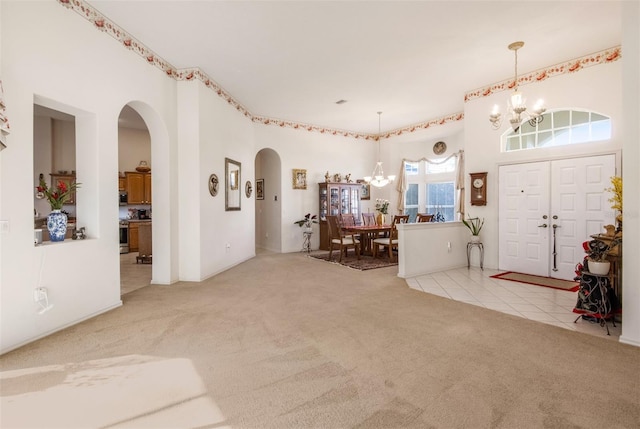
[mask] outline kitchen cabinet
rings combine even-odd
[[[61,181],[69,188],[71,184],[76,182],[76,175],[60,174],[50,174],[51,178],[51,182],[50,189],[56,188],[58,182]],[[75,205],[76,203],[75,197],[77,196],[75,191],[71,193],[70,192],[69,197],[65,203],[65,205]]]
[[[139,249],[139,223],[135,222],[129,222],[129,252],[137,252]]]
[[[361,211],[360,196],[361,184],[357,183],[327,182],[319,183],[319,214],[320,250],[329,250],[329,245],[328,228],[326,216],[329,215],[353,214],[357,224],[360,224]]]
[[[126,179],[125,177],[119,176],[118,179],[118,190],[121,191],[125,191],[126,189]]]
[[[151,204],[151,173],[131,172],[125,172],[126,188],[128,196],[128,204]]]
[[[138,252],[145,249],[145,254],[148,253],[150,254],[150,250],[151,244],[150,227],[148,230],[149,232],[143,236],[143,242],[141,242],[140,235],[140,227],[144,228],[151,226],[151,222],[130,221],[128,231],[129,229],[129,252]]]

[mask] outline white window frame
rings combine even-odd
[[[418,166],[416,173],[407,172],[405,167],[406,189],[404,199],[404,210],[406,214],[408,209],[415,208],[415,204],[407,205],[407,193],[411,184],[418,184],[418,209],[417,213],[426,213],[427,199],[427,185],[434,183],[454,183],[454,213],[456,208],[457,192],[455,192],[456,168],[457,157],[452,157],[446,162],[450,162],[454,165],[452,171],[439,173],[427,173],[427,161],[421,160],[417,162]],[[405,161],[406,164],[416,164],[416,162]]]

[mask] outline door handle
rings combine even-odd
[[[545,223],[541,225],[538,225],[539,228],[546,228],[549,226]]]
[[[555,228],[559,228],[562,226],[555,224],[554,225],[553,223],[552,228],[557,229]]]

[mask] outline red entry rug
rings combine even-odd
[[[573,292],[577,291],[580,287],[578,282],[539,276],[508,271],[503,273],[497,274],[490,277],[494,278],[513,281],[523,283],[546,287],[568,291]]]

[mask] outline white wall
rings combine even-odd
[[[109,36],[100,32],[74,12],[53,1],[31,2],[2,1],[2,79],[12,128],[10,149],[2,151],[0,158],[0,218],[9,222],[9,232],[1,235],[2,256],[0,274],[2,297],[0,304],[0,351],[4,352],[32,340],[121,304],[119,277],[117,182],[118,163],[117,152],[117,121],[120,109],[131,100],[141,100],[153,107],[166,125],[165,134],[175,134],[175,83],[158,70],[141,61],[139,57],[123,48]],[[83,184],[79,195],[78,214],[87,228],[89,239],[34,247],[33,242],[33,138],[33,102],[76,115],[76,168],[78,180]],[[54,307],[47,313],[38,316],[32,290],[38,286],[47,287]],[[168,166],[169,144],[164,151],[160,150],[154,166]],[[159,220],[169,230],[169,213],[158,219],[154,210],[154,227]],[[165,276],[156,281],[171,282],[170,264],[167,259]],[[168,183],[171,170],[166,168],[157,180]],[[170,198],[165,192],[159,200]]]
[[[611,117],[613,126],[613,135],[611,141],[504,153],[500,152],[500,135],[510,127],[508,120],[503,121],[502,129],[495,131],[491,128],[488,116],[494,104],[504,105],[510,92],[502,92],[486,97],[470,101],[465,104],[465,129],[466,179],[465,188],[470,189],[469,173],[487,171],[487,205],[483,207],[470,206],[468,191],[466,199],[466,212],[486,219],[482,234],[485,245],[485,267],[498,268],[498,183],[498,165],[557,158],[576,157],[604,153],[613,153],[620,150],[624,139],[619,125],[622,118],[620,77],[622,61],[591,67],[572,74],[554,77],[538,83],[521,86],[521,91],[531,100],[543,98],[548,108],[578,108],[598,112]]]
[[[118,127],[118,171],[123,174],[128,171],[134,171],[141,161],[146,161],[149,167],[153,168],[151,164],[151,140],[148,130],[143,130],[130,128]]]
[[[640,206],[640,171],[638,167],[640,163],[640,118],[640,76],[640,2],[624,2],[622,10],[623,34],[623,58],[622,87],[624,88],[622,104],[624,114],[622,127],[624,157],[623,162],[623,185],[624,189],[623,210],[623,255],[624,260],[623,269],[623,290],[622,297],[623,305],[621,342],[640,346],[640,284],[637,280],[638,276],[637,264],[640,259]]]
[[[201,260],[202,267],[201,273],[203,279],[255,256],[255,194],[248,199],[245,194],[245,184],[248,179],[255,184],[255,151],[253,143],[254,124],[202,84],[198,82],[199,96],[199,130],[200,134],[199,151],[198,199],[204,202],[201,209],[200,232],[201,245],[199,249],[194,249]],[[241,164],[240,181],[240,211],[225,211],[225,158],[229,158]],[[213,199],[208,192],[208,178],[211,173],[216,173],[220,180],[220,193]]]
[[[467,265],[466,253],[469,236],[468,229],[460,222],[445,222],[441,223],[411,223],[398,225],[399,244],[398,255],[398,277],[407,278],[460,267]],[[479,251],[476,247],[472,253],[474,265],[479,265]]]
[[[330,174],[339,173],[345,175],[351,173],[351,179],[355,181],[369,174],[374,165],[373,142],[360,139],[355,139],[291,129],[256,124],[255,133],[256,151],[266,148],[273,149],[280,157],[282,169],[280,179],[282,187],[278,197],[282,207],[281,214],[281,248],[284,253],[301,251],[302,243],[302,233],[300,228],[293,223],[308,213],[318,214],[319,194],[318,183],[325,181],[324,176],[328,170]],[[307,169],[307,190],[292,189],[292,169]],[[276,196],[271,194],[273,187],[264,179],[267,192],[263,205]],[[312,240],[312,248],[318,249],[319,244],[317,225]],[[267,225],[267,229],[275,229]]]

